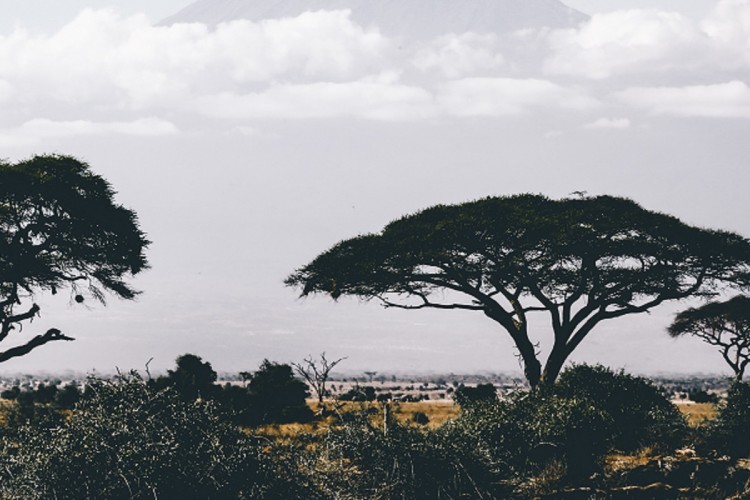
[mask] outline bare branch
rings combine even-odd
[[[21,346],[15,347],[1,353],[0,354],[0,363],[12,358],[22,356],[28,353],[34,349],[50,342],[62,340],[68,341],[72,341],[75,339],[62,334],[60,330],[52,328],[48,330],[45,334],[39,335],[33,338],[27,343]]]

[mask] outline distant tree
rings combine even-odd
[[[8,340],[9,335],[27,321],[32,321],[41,311],[36,303],[29,304],[37,293],[68,290],[72,300],[80,304],[88,295],[103,303],[107,292],[124,299],[133,299],[137,293],[125,280],[148,267],[144,252],[149,243],[139,228],[136,213],[113,202],[115,192],[103,178],[91,172],[88,165],[72,157],[51,155],[41,156],[13,164],[0,161],[0,342]],[[54,327],[25,342],[0,352],[0,362],[23,355],[49,342],[72,339]]]
[[[13,400],[17,399],[20,393],[20,387],[14,386],[9,389],[6,389],[0,392],[0,398],[8,400]]]
[[[302,363],[291,363],[294,369],[308,384],[312,389],[316,396],[320,405],[322,405],[325,397],[328,393],[326,386],[332,369],[347,357],[343,357],[330,362],[326,357],[325,351],[320,356],[320,360],[315,360],[310,356],[304,359]]]
[[[173,370],[168,370],[168,374],[166,378],[167,385],[173,386],[183,399],[190,401],[194,401],[199,398],[208,399],[213,395],[217,378],[217,374],[213,369],[209,362],[204,362],[201,357],[193,354],[186,354],[179,356],[176,360],[176,368]]]
[[[336,299],[343,295],[379,300],[384,306],[411,310],[427,308],[478,311],[498,323],[511,336],[523,362],[526,377],[531,386],[552,385],[568,357],[600,322],[642,312],[669,301],[710,294],[725,286],[744,289],[750,286],[750,241],[736,234],[692,227],[670,216],[644,209],[631,200],[607,196],[570,198],[558,200],[528,194],[508,197],[494,197],[452,206],[440,205],[404,217],[386,226],[381,233],[360,236],[341,242],[289,276],[284,283],[300,288],[303,296],[323,292]],[[527,315],[539,312],[549,315],[554,341],[544,368],[529,334]]]
[[[306,399],[309,395],[307,384],[294,377],[292,366],[285,364],[281,364],[264,360],[259,369],[253,375],[247,387],[251,397],[245,420],[248,424],[281,423],[309,420],[312,416],[312,412],[306,403]]]
[[[750,298],[743,296],[737,296],[725,302],[710,302],[698,308],[690,308],[676,315],[674,321],[668,328],[668,332],[673,338],[689,334],[699,338],[711,345],[718,347],[723,358],[733,371],[737,381],[741,381],[747,366],[750,361]]]
[[[364,402],[368,401],[372,401],[376,400],[376,393],[375,389],[371,386],[361,386],[357,385],[346,392],[340,395],[339,395],[338,399],[344,401]]]
[[[56,392],[54,404],[57,408],[66,409],[72,409],[80,399],[82,394],[78,386],[74,383],[70,383],[65,385]]]
[[[489,383],[479,384],[475,387],[460,385],[452,396],[458,405],[465,408],[477,403],[497,400],[497,389],[493,384]]]

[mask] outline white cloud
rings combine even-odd
[[[711,14],[702,24],[702,28],[709,36],[726,44],[738,46],[747,46],[750,41],[750,1],[746,0],[723,0],[718,2],[714,10]]]
[[[447,114],[455,116],[503,116],[520,114],[534,108],[544,107],[580,110],[589,109],[597,106],[597,102],[581,92],[567,88],[546,80],[499,78],[467,78],[450,82],[442,85],[438,94],[438,100],[442,108]]]
[[[85,120],[65,121],[56,121],[39,118],[30,120],[15,129],[0,131],[0,146],[9,147],[17,147],[35,144],[45,139],[84,136],[126,135],[144,137],[153,137],[174,135],[179,132],[178,128],[170,122],[156,118],[145,118],[127,122],[94,122]]]
[[[750,88],[746,83],[739,81],[709,85],[699,85],[680,87],[647,87],[631,88],[617,93],[616,97],[626,104],[644,109],[655,114],[689,117],[728,118],[750,118]]]
[[[38,137],[64,137],[86,135],[108,135],[115,134],[141,136],[158,136],[173,135],[179,132],[177,127],[170,122],[156,118],[144,118],[129,122],[93,122],[84,120],[68,121],[56,121],[45,119],[33,119],[23,124],[19,129],[20,134]]]
[[[586,124],[583,128],[594,129],[625,129],[630,128],[632,124],[630,120],[626,118],[601,118],[593,122]]]
[[[466,33],[461,35],[449,34],[433,40],[428,46],[417,51],[412,60],[413,65],[421,71],[436,71],[449,78],[456,78],[488,71],[502,67],[506,61],[499,50],[498,36],[490,34],[482,35]]]
[[[549,74],[573,75],[596,79],[604,79],[616,75],[641,71],[659,71],[698,66],[704,62],[709,40],[689,19],[677,13],[654,10],[626,10],[596,15],[577,29],[558,30],[550,34],[550,45],[552,52],[544,64],[544,70]]]
[[[214,31],[201,24],[178,24],[170,26],[152,26],[144,15],[122,19],[111,10],[84,10],[73,21],[51,36],[34,36],[20,29],[0,38],[0,77],[16,87],[24,89],[24,100],[47,100],[75,104],[86,103],[103,104],[111,107],[142,108],[149,106],[168,106],[193,94],[233,90],[249,84],[282,77],[332,80],[343,80],[369,73],[371,68],[382,64],[381,58],[389,48],[389,42],[375,31],[364,29],[350,21],[348,11],[308,12],[297,17],[255,23],[243,20],[220,24]]]
[[[545,80],[500,78],[468,78],[455,80],[439,85],[434,94],[426,89],[405,84],[388,76],[343,83],[321,82],[306,84],[278,84],[263,92],[244,94],[223,94],[205,97],[194,103],[199,111],[207,116],[235,119],[305,119],[347,117],[375,120],[417,120],[436,117],[496,117],[516,115],[546,108],[553,109],[588,110],[598,106],[598,102],[577,90],[564,87]]]
[[[206,115],[223,118],[254,119],[299,119],[349,117],[382,120],[408,120],[421,119],[434,114],[432,95],[422,88],[400,84],[392,81],[379,79],[364,79],[358,81],[341,83],[331,82],[318,82],[306,84],[277,84],[259,93],[237,94],[224,93],[219,95],[204,97],[197,102],[198,109]]]

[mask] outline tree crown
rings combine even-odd
[[[149,267],[144,251],[149,242],[139,227],[136,213],[113,202],[114,191],[106,180],[91,172],[87,164],[69,156],[39,156],[14,164],[0,163],[0,293],[5,299],[17,301],[19,292],[31,294],[35,291],[48,290],[54,292],[69,285],[76,292],[83,284],[94,297],[103,301],[105,291],[127,299],[133,298],[138,293],[125,281],[128,276],[134,275]]]
[[[620,309],[635,305],[638,299],[702,294],[721,281],[744,286],[750,285],[750,242],[736,234],[692,227],[673,217],[644,209],[631,200],[609,196],[555,200],[539,195],[493,197],[457,205],[438,205],[389,223],[381,233],[364,235],[341,242],[287,278],[286,284],[301,287],[303,295],[319,292],[328,293],[334,298],[347,294],[368,298],[382,298],[388,294],[416,296],[426,305],[428,294],[441,287],[472,295],[480,310],[483,297],[517,298],[527,294],[559,304],[569,299],[585,297],[591,303],[607,304]]]

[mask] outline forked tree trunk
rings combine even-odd
[[[547,359],[540,381],[540,385],[547,387],[551,387],[555,382],[561,371],[564,364],[567,359],[569,354],[568,350],[563,347],[555,346]]]

